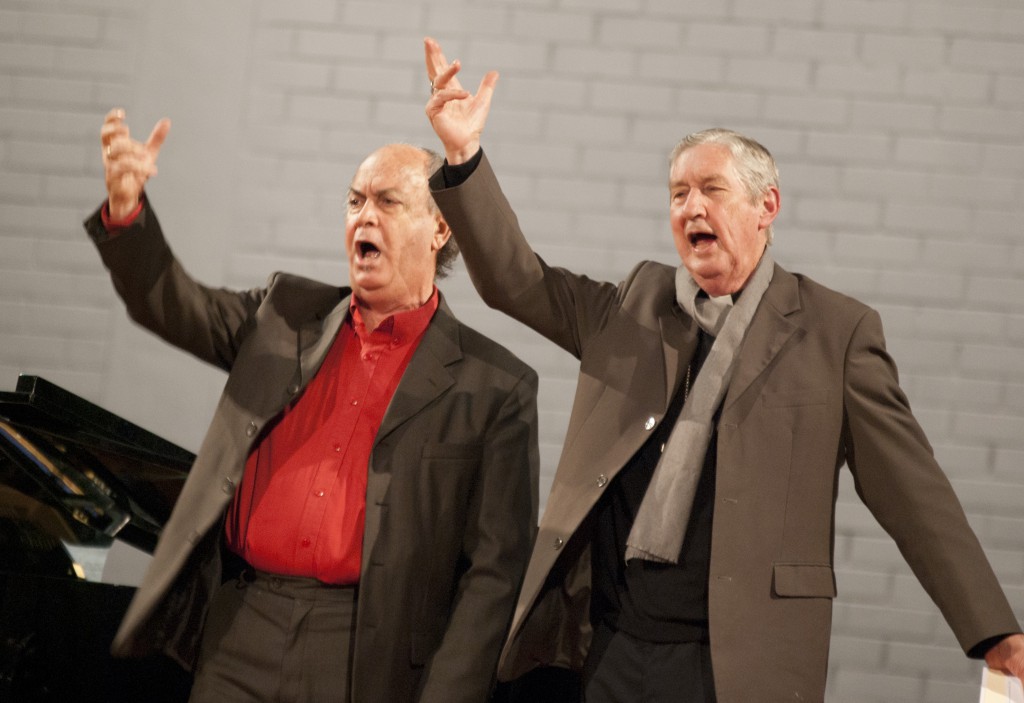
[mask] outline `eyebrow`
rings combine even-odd
[[[403,193],[400,189],[393,187],[388,187],[374,192],[374,197],[393,197],[396,199],[401,200],[405,197]],[[359,197],[366,198],[368,194],[352,186],[349,186],[348,191],[349,195],[355,195]]]
[[[727,177],[722,174],[714,174],[699,181],[699,186],[706,186],[710,184],[728,183]],[[670,188],[674,188],[686,185],[686,183],[680,180],[674,180],[669,183]]]

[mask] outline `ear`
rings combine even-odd
[[[775,219],[779,213],[781,204],[780,193],[777,187],[769,187],[762,196],[761,201],[761,214],[759,220],[759,226],[762,230],[767,228]]]
[[[451,231],[445,219],[438,213],[436,216],[436,226],[431,245],[431,250],[436,252],[441,250],[447,242],[451,235]]]

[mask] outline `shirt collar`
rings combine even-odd
[[[351,323],[357,335],[364,341],[372,334],[385,334],[401,344],[418,338],[424,333],[432,318],[439,306],[439,290],[434,286],[431,295],[425,303],[418,308],[394,313],[383,320],[373,332],[367,330],[353,294],[349,307]]]

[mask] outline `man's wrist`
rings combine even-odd
[[[120,229],[127,227],[134,223],[143,209],[143,201],[141,198],[130,208],[125,205],[120,205],[116,208],[113,207],[108,199],[101,210],[101,217],[103,225],[108,231]]]
[[[445,187],[449,188],[458,186],[465,182],[473,173],[482,159],[482,149],[478,149],[469,159],[464,162],[457,164],[452,164],[446,160],[439,171],[441,179]]]
[[[480,143],[478,139],[473,141],[456,150],[446,150],[445,154],[447,162],[452,166],[456,166],[467,162],[473,158],[480,150]]]

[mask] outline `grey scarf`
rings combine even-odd
[[[774,260],[766,249],[759,263],[735,306],[730,296],[715,298],[697,298],[700,289],[685,268],[680,265],[676,277],[676,295],[680,306],[694,318],[705,332],[716,338],[693,385],[654,472],[627,540],[625,561],[636,558],[665,563],[677,563],[680,553],[709,442],[714,430],[714,416],[725,395],[747,328],[773,275]]]

